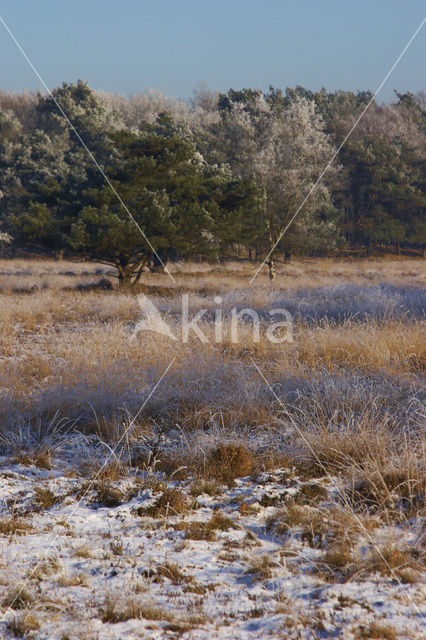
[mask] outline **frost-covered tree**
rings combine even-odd
[[[124,128],[116,111],[108,108],[104,101],[83,81],[73,84],[65,84],[53,92],[53,96],[40,96],[37,108],[37,128],[26,131],[17,119],[4,113],[0,118],[0,162],[4,163],[1,185],[5,230],[12,234],[16,245],[32,246],[58,255],[65,251],[117,266],[120,284],[126,286],[139,277],[144,265],[153,257],[165,262],[172,252],[182,255],[218,252],[223,243],[229,242],[230,228],[237,234],[237,224],[241,217],[242,203],[247,201],[251,193],[250,181],[243,183],[232,178],[229,168],[209,165],[198,151],[189,126],[175,122],[170,115],[160,114],[153,123],[145,120],[136,128]],[[99,167],[108,177],[122,201],[106,182]],[[58,103],[77,132],[78,136],[58,107]],[[86,144],[93,157],[82,147],[81,140]],[[134,219],[130,217],[121,202],[126,204]]]
[[[13,235],[15,244],[29,246],[59,255],[63,252],[69,221],[84,202],[84,192],[88,185],[96,186],[102,182],[102,176],[73,130],[58,108],[58,103],[101,167],[114,155],[113,145],[107,134],[117,126],[115,117],[107,111],[91,88],[81,80],[75,84],[64,84],[53,92],[53,97],[39,95],[36,116],[37,128],[27,129],[18,123],[12,136],[9,124],[5,123],[7,134],[2,135],[0,129],[0,144],[7,149],[1,160],[8,166],[1,177],[0,189],[5,193],[0,205],[7,230]]]
[[[8,114],[0,113],[0,215],[5,229],[13,234],[15,245],[24,244],[53,251],[57,250],[60,233],[58,228],[53,228],[47,206],[55,206],[58,194],[63,190],[62,184],[69,171],[64,159],[64,147],[59,140],[53,140],[44,132],[38,129],[25,130],[18,120]]]
[[[268,258],[267,262],[271,279],[275,276],[274,257],[277,250],[284,251],[288,258],[293,251],[331,249],[336,246],[337,232],[330,191],[325,180],[320,182],[305,203],[291,226],[287,227],[294,213],[310,192],[322,170],[332,155],[333,149],[328,136],[324,133],[322,119],[316,112],[314,103],[297,95],[287,106],[277,102],[272,94],[266,95],[259,91],[245,90],[241,92],[231,91],[219,99],[221,118],[219,147],[222,154],[221,159],[229,162],[235,175],[244,176],[253,175],[262,193],[262,206],[257,218],[256,239],[263,241]]]
[[[288,256],[293,252],[313,253],[331,250],[339,240],[336,230],[338,226],[349,243],[373,248],[390,242],[421,247],[425,245],[426,112],[423,92],[396,94],[395,103],[379,106],[373,101],[371,92],[311,91],[300,86],[282,91],[271,87],[268,93],[249,89],[218,94],[201,85],[195,90],[192,99],[183,102],[154,90],[128,97],[94,91],[82,80],[74,84],[64,84],[53,91],[53,95],[0,93],[0,226],[14,238],[14,243],[61,254],[65,245],[71,250],[69,229],[77,214],[85,208],[97,206],[93,194],[104,190],[104,179],[56,104],[60,105],[103,170],[110,170],[126,191],[128,187],[124,173],[133,164],[124,162],[126,153],[120,146],[125,130],[140,136],[139,122],[156,127],[159,114],[169,112],[174,123],[190,134],[191,143],[211,170],[226,175],[223,163],[227,163],[232,174],[222,189],[220,211],[228,214],[216,217],[214,233],[208,232],[217,253],[225,254],[241,245],[266,256],[280,239],[269,260],[270,273],[273,277],[275,252]],[[286,228],[328,161],[362,113],[363,115],[336,159],[343,166],[339,172],[332,166],[305,203],[292,224]],[[175,243],[158,236],[158,251],[170,251],[164,246]],[[332,200],[342,213],[337,219]],[[120,162],[124,163],[119,177],[117,173]],[[207,236],[201,235],[202,244]]]
[[[24,128],[28,130],[37,126],[36,125],[37,115],[36,110],[38,102],[38,95],[34,92],[24,91],[19,93],[11,92],[6,92],[0,91],[0,111],[4,113],[8,112],[17,118]]]
[[[164,112],[168,112],[176,122],[190,120],[190,109],[187,103],[170,96],[167,96],[163,91],[154,89],[149,89],[143,93],[136,93],[129,96],[115,94],[103,91],[98,91],[97,95],[101,102],[105,107],[108,113],[113,114],[121,119],[123,126],[127,128],[137,128],[141,121],[148,122],[154,124],[158,116]]]
[[[10,235],[10,234],[0,231],[0,247],[3,247],[8,245],[11,244],[12,240],[12,238]]]

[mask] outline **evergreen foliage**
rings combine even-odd
[[[58,255],[67,254],[116,266],[122,287],[137,281],[144,267],[166,263],[170,257],[208,256],[217,257],[241,254],[264,258],[270,252],[268,263],[272,277],[276,256],[328,254],[346,245],[370,252],[382,246],[425,248],[426,240],[425,208],[426,118],[424,94],[397,93],[394,104],[377,106],[370,92],[311,91],[300,86],[284,91],[270,87],[268,93],[253,89],[231,90],[219,95],[201,86],[187,104],[155,92],[125,98],[95,91],[82,81],[55,89],[52,96],[0,93],[0,225],[2,246],[23,246]],[[133,216],[129,216],[72,129],[57,108],[57,101]],[[368,104],[369,106],[332,165],[312,192],[320,173]],[[287,230],[288,223],[308,195],[306,202]]]

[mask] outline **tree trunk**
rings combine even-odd
[[[132,283],[130,274],[123,274],[119,273],[119,279],[118,277],[119,283],[119,290],[122,291],[128,291],[131,289]]]
[[[132,284],[132,268],[128,265],[124,266],[120,265],[116,265],[119,273],[118,278],[119,291],[130,291]]]
[[[397,241],[396,246],[397,244],[397,255],[400,256],[401,254],[401,246],[400,241]]]
[[[147,257],[136,267],[138,270],[134,279],[131,286],[133,287],[139,283],[141,276],[145,269],[149,261],[149,257]]]
[[[275,267],[273,258],[271,257],[267,262],[267,263],[269,270],[269,277],[271,282],[275,279],[276,275]]]

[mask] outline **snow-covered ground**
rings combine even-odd
[[[333,486],[326,478],[304,480],[291,469],[279,469],[251,478],[237,479],[232,487],[195,483],[189,478],[162,484],[161,475],[133,475],[118,480],[92,481],[57,459],[50,470],[17,463],[6,457],[0,459],[0,543],[1,547],[0,592],[3,613],[0,625],[0,638],[22,637],[54,640],[160,638],[208,639],[313,638],[420,638],[426,636],[424,580],[418,569],[400,579],[392,572],[363,569],[363,559],[377,545],[391,544],[390,539],[408,545],[418,543],[419,531],[412,527],[387,526],[378,522],[358,534],[347,519],[340,520],[340,547],[343,558],[346,535],[355,536],[358,567],[349,571],[344,561],[334,560],[333,570],[324,560],[329,543],[323,529],[328,517],[336,535],[336,503]],[[289,522],[287,510],[290,503],[300,516]],[[314,527],[321,519],[322,527]]]

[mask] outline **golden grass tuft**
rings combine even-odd
[[[13,457],[13,462],[16,464],[21,464],[27,466],[34,465],[42,469],[51,470],[52,468],[52,456],[50,451],[36,451],[32,452],[28,451],[20,451],[15,455]]]
[[[29,606],[34,602],[34,598],[33,594],[24,587],[17,584],[15,587],[11,588],[4,599],[2,603],[4,607],[9,608],[16,610],[23,609]]]
[[[92,502],[98,506],[111,507],[111,508],[121,505],[126,499],[126,495],[121,490],[116,487],[108,480],[102,477],[100,477],[95,483],[93,488],[95,489],[96,493]]]
[[[223,492],[220,486],[217,481],[199,478],[191,485],[190,492],[190,496],[197,497],[201,495],[207,495],[211,497],[219,495]]]
[[[49,509],[53,506],[60,502],[61,497],[55,494],[47,487],[36,486],[34,490],[34,502],[38,510],[39,509]]]
[[[212,514],[210,520],[206,524],[207,527],[212,530],[228,531],[230,529],[238,529],[239,525],[235,523],[232,519],[218,511],[217,511]]]
[[[246,573],[251,575],[255,578],[259,580],[268,579],[272,577],[273,573],[273,569],[278,566],[276,561],[273,560],[270,555],[264,554],[263,555],[252,558],[247,569]]]
[[[244,444],[219,444],[216,448],[209,453],[205,462],[205,468],[207,475],[227,483],[228,485],[232,486],[236,478],[243,477],[251,474],[254,468],[254,459],[252,455]]]
[[[384,575],[394,577],[396,572],[400,572],[405,569],[418,570],[424,567],[424,563],[418,555],[417,549],[407,547],[399,542],[391,542],[385,546],[383,545],[377,547],[371,548],[368,555],[363,564],[366,571],[373,572],[378,572]]]
[[[203,540],[212,541],[216,539],[216,531],[227,531],[231,529],[237,529],[239,526],[232,519],[218,511],[215,511],[207,522],[198,521],[181,521],[174,524],[173,528],[178,531],[185,531],[185,539],[198,540]]]
[[[391,625],[384,622],[374,621],[367,626],[360,626],[356,637],[362,640],[398,640],[398,634],[395,628]]]
[[[10,536],[11,535],[25,535],[32,531],[32,525],[24,520],[23,518],[19,518],[13,515],[0,518],[0,535]]]
[[[172,622],[174,619],[174,615],[164,609],[143,601],[133,595],[129,595],[123,598],[107,594],[100,611],[101,622],[114,624],[132,619],[144,619],[156,621],[163,621]]]
[[[158,496],[153,504],[147,507],[139,507],[137,510],[138,515],[142,516],[146,515],[155,518],[165,517],[177,515],[188,511],[191,507],[190,503],[184,493],[180,490],[176,488],[167,488]]]
[[[40,624],[34,612],[28,611],[24,611],[13,618],[7,625],[8,630],[12,632],[16,637],[21,638],[28,638],[33,637],[33,632],[39,630]]]
[[[174,524],[173,528],[178,531],[185,531],[185,539],[196,540],[203,540],[212,541],[216,539],[215,533],[213,529],[207,525],[207,523],[196,521],[184,521]]]
[[[176,585],[193,582],[193,577],[188,575],[184,574],[178,564],[174,563],[166,562],[166,563],[157,565],[155,572],[156,579],[162,577],[167,579]]]

